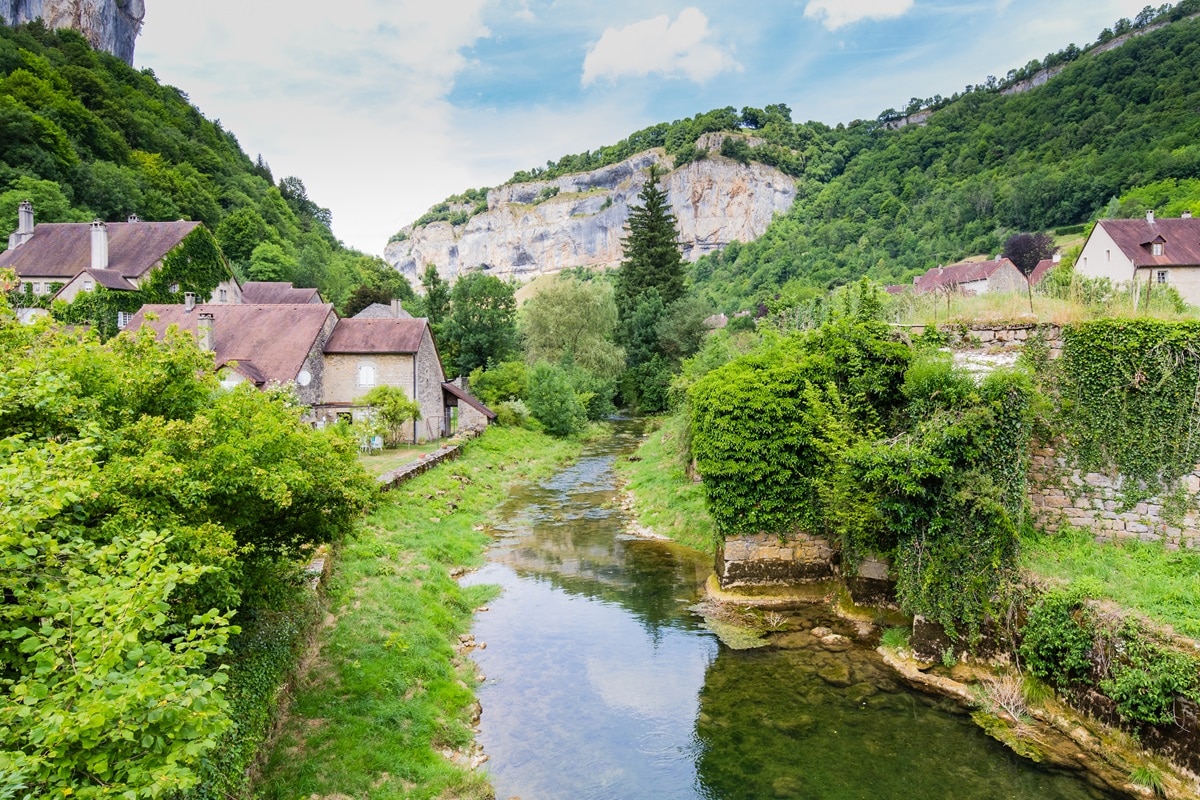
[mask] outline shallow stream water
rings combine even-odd
[[[711,557],[670,543],[629,537],[615,487],[614,458],[635,447],[640,427],[626,421],[610,439],[589,446],[580,460],[543,483],[518,489],[498,514],[487,565],[468,580],[501,585],[504,593],[476,617],[474,634],[487,647],[472,654],[486,678],[478,693],[483,710],[477,739],[490,759],[485,765],[500,800],[685,799],[721,800],[882,798],[974,800],[1012,798],[1091,800],[1104,797],[1075,776],[1041,770],[990,739],[951,703],[910,691],[899,683],[869,646],[859,643],[842,652],[825,651],[807,631],[821,625],[852,637],[854,630],[819,606],[788,616],[785,630],[766,648],[736,651],[721,644],[689,608],[698,601],[712,566]]]

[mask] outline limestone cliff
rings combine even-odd
[[[622,254],[621,242],[630,205],[636,205],[651,163],[672,167],[662,150],[651,150],[601,169],[545,181],[504,185],[488,192],[487,209],[458,226],[443,221],[402,230],[405,239],[388,244],[384,258],[416,285],[426,264],[434,263],[443,277],[452,281],[465,272],[482,269],[503,279],[529,280],[539,275],[577,266],[606,267],[618,265]],[[761,236],[775,215],[789,209],[796,195],[795,180],[774,168],[757,163],[745,164],[716,155],[719,144],[703,143],[711,148],[708,156],[670,171],[663,184],[678,222],[684,255],[692,261],[733,241],[747,242]]]
[[[9,25],[15,25],[41,18],[49,28],[70,28],[80,31],[95,49],[109,52],[132,66],[136,36],[140,31],[145,12],[144,0],[0,0],[0,20]]]

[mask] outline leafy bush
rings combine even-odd
[[[526,427],[531,418],[530,410],[522,400],[505,400],[494,407],[497,414],[497,420],[502,426],[511,427]]]
[[[1046,593],[1029,611],[1028,619],[1021,631],[1020,655],[1024,665],[1032,674],[1060,689],[1064,689],[1081,684],[1090,678],[1093,666],[1094,631],[1090,613],[1084,603],[1085,597],[1076,591],[1057,590]]]
[[[1153,642],[1134,623],[1126,622],[1113,643],[1114,655],[1111,666],[1111,676],[1100,681],[1100,688],[1116,702],[1119,713],[1127,721],[1161,724],[1175,721],[1174,705],[1177,695],[1200,701],[1200,665],[1194,657],[1179,651],[1163,647]]]
[[[530,371],[528,404],[533,417],[542,425],[546,432],[559,437],[571,435],[584,429],[587,419],[586,408],[576,394],[567,373],[561,367],[545,362],[540,362]]]

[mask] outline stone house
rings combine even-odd
[[[196,222],[142,222],[132,215],[127,222],[107,223],[97,220],[91,223],[35,223],[33,205],[24,200],[18,208],[18,229],[9,236],[7,251],[0,253],[0,269],[12,269],[26,291],[37,297],[49,296],[70,302],[80,293],[100,287],[115,291],[135,291],[143,285],[169,254],[203,224]],[[241,301],[241,287],[226,266],[227,276],[213,291],[208,303],[236,303]],[[121,314],[117,327],[125,327],[132,312]]]
[[[1107,278],[1116,283],[1133,282],[1134,286],[1153,291],[1154,286],[1172,286],[1186,302],[1200,306],[1200,220],[1186,214],[1179,218],[1156,219],[1152,210],[1145,218],[1100,220],[1095,225],[1076,262],[1075,269],[1078,274],[1093,278]]]
[[[146,324],[162,336],[172,326],[196,336],[202,348],[213,351],[222,384],[229,388],[248,381],[260,389],[272,384],[293,384],[301,402],[309,406],[319,406],[324,400],[323,377],[325,366],[323,348],[339,320],[331,304],[195,304],[190,297],[181,305],[145,305],[132,318],[126,330],[136,331]]]
[[[1027,280],[1009,258],[999,257],[997,259],[975,262],[961,262],[945,267],[936,267],[913,279],[913,291],[918,294],[934,292],[947,293],[960,293],[966,295],[980,295],[988,293],[1027,291]]]
[[[421,418],[409,432],[414,441],[440,438],[446,431],[446,407],[443,388],[445,374],[427,319],[399,318],[353,318],[340,320],[325,346],[325,398],[317,414],[351,414],[353,419],[369,413],[359,399],[377,385],[401,386],[420,406]]]
[[[308,419],[318,426],[335,422],[340,418],[361,422],[372,413],[360,398],[377,385],[400,387],[421,406],[421,419],[407,431],[413,441],[434,440],[463,429],[485,427],[496,415],[462,387],[448,383],[426,318],[339,319],[329,303],[196,304],[189,295],[183,305],[147,305],[134,315],[127,330],[136,331],[146,324],[162,336],[172,325],[197,337],[202,347],[212,351],[223,386],[232,387],[247,380],[260,389],[272,384],[294,385],[300,401],[310,408]]]

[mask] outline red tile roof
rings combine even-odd
[[[162,335],[171,324],[195,334],[199,317],[202,311],[213,315],[212,343],[217,367],[233,361],[239,362],[239,371],[253,378],[284,383],[295,379],[333,310],[330,304],[254,305],[200,304],[188,313],[182,305],[147,305],[135,314],[127,328],[131,332],[146,324]],[[156,319],[147,320],[149,314],[155,315]]]
[[[1035,267],[1028,278],[1031,285],[1036,285],[1041,282],[1049,272],[1061,263],[1053,259],[1042,259]]]
[[[1178,218],[1156,219],[1153,223],[1144,218],[1131,219],[1102,219],[1096,224],[1105,230],[1121,250],[1136,266],[1154,267],[1187,266],[1200,265],[1200,218]],[[1156,241],[1163,242],[1163,254],[1159,257],[1152,254],[1151,244]]]
[[[1007,257],[996,260],[976,262],[962,262],[945,267],[933,267],[914,281],[914,288],[917,293],[924,293],[953,287],[966,283],[988,279],[998,270],[1007,265],[1016,270],[1015,266]]]
[[[242,285],[242,297],[244,303],[253,304],[295,304],[320,303],[319,291],[314,288],[295,288],[291,282],[248,282]]]
[[[417,352],[428,324],[425,318],[351,318],[340,320],[325,346],[324,352],[342,354],[383,353],[396,353],[411,354]]]
[[[18,275],[70,279],[91,266],[91,223],[40,223],[35,226],[33,236],[18,248],[0,253],[0,269],[13,268]],[[107,224],[109,261],[107,269],[127,278],[139,278],[159,263],[165,255],[202,223],[179,221],[175,222],[131,222]]]

